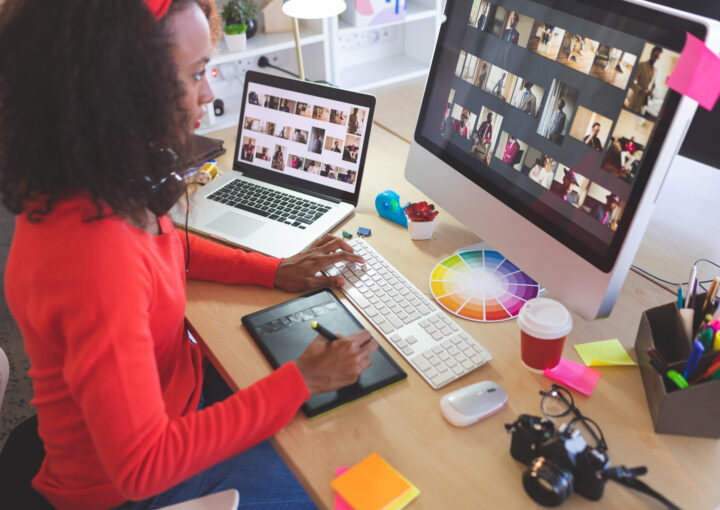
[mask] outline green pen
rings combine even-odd
[[[674,370],[669,370],[666,375],[672,380],[679,389],[684,389],[690,386],[681,374]]]
[[[707,327],[699,336],[698,339],[703,345],[706,351],[710,350],[712,346],[714,331],[711,327]]]

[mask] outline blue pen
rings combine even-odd
[[[678,306],[679,308],[683,308],[684,303],[682,287],[681,285],[678,285],[677,293],[678,299]]]
[[[696,339],[693,344],[693,348],[687,361],[686,364],[685,370],[683,374],[684,379],[688,380],[697,366],[699,360],[705,349],[703,343]]]

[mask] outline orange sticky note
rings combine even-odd
[[[354,510],[381,510],[395,507],[398,502],[413,491],[413,485],[409,482],[376,453],[372,453],[364,459],[331,482],[333,488]]]

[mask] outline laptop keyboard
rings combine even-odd
[[[239,179],[234,179],[214,192],[207,196],[208,199],[265,217],[297,228],[304,229],[313,223],[329,210],[328,206]]]

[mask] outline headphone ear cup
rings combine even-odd
[[[152,185],[151,190],[152,190],[150,198],[147,204],[147,208],[158,217],[166,215],[170,210],[186,191],[186,183],[179,174],[172,171],[169,175],[156,184]]]

